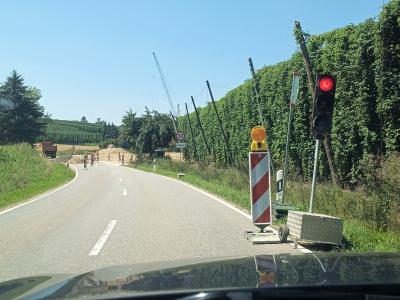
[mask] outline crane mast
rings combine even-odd
[[[170,112],[173,120],[175,132],[177,132],[177,127],[176,120],[179,116],[176,111],[170,94],[166,80],[160,64],[155,53],[156,52],[152,52],[153,55],[157,69],[158,69],[161,81],[164,88],[165,93],[169,103],[171,111]]]

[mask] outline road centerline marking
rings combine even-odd
[[[117,222],[117,220],[111,220],[111,222],[109,223],[104,231],[88,255],[91,256],[97,256],[100,252],[102,248],[106,242],[110,235],[113,230],[114,227]]]
[[[123,191],[123,196],[127,196],[127,188],[124,188]]]

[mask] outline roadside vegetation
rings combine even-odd
[[[378,17],[316,35],[305,33],[295,26],[294,36],[297,41],[300,33],[304,37],[315,73],[336,75],[336,95],[330,146],[329,141],[321,147],[318,163],[319,182],[317,188],[315,212],[336,216],[344,220],[345,249],[353,251],[400,251],[400,154],[400,86],[399,82],[400,62],[399,48],[400,32],[400,0],[392,0],[384,5]],[[249,202],[247,161],[250,133],[252,127],[260,124],[254,87],[258,87],[261,113],[265,120],[268,142],[274,164],[278,170],[284,159],[293,71],[298,71],[301,77],[298,97],[294,110],[288,159],[289,178],[285,197],[301,210],[308,210],[315,144],[315,140],[310,133],[311,114],[313,99],[309,86],[302,52],[298,51],[290,58],[275,65],[265,66],[256,72],[254,79],[249,80],[230,91],[213,105],[209,104],[198,109],[198,115],[194,112],[178,118],[178,129],[186,134],[185,160],[193,163],[184,163],[184,171],[187,175],[181,179],[217,194],[248,210]],[[158,160],[157,173],[175,177],[180,164],[165,160]],[[328,165],[326,150],[333,149],[333,161],[337,168]],[[152,162],[139,162],[138,168],[152,171]],[[213,161],[208,166],[200,161]],[[147,151],[151,156],[155,152]],[[217,111],[220,117],[217,121]]]
[[[44,128],[44,134],[38,137],[37,141],[49,140],[60,144],[83,145],[98,146],[99,144],[108,143],[114,139],[117,139],[119,134],[118,127],[112,123],[108,123],[100,119],[98,119],[96,123],[89,123],[85,117],[82,117],[81,121],[73,121],[52,119],[47,116],[44,120],[46,124]]]
[[[315,212],[337,216],[344,220],[344,243],[346,251],[400,251],[400,237],[397,233],[400,229],[400,211],[399,207],[400,183],[400,155],[394,155],[381,163],[377,168],[374,176],[369,178],[369,182],[354,190],[340,188],[328,182],[321,182],[317,184],[315,207]],[[180,179],[220,196],[245,210],[250,211],[249,202],[249,191],[248,172],[246,166],[239,168],[225,168],[212,164],[183,162],[183,170],[186,175]],[[308,211],[311,183],[290,177],[287,184],[286,194],[288,201],[300,210]],[[162,175],[176,178],[180,163],[166,159],[156,159],[156,173]],[[143,160],[135,164],[136,168],[144,171],[153,172],[153,160]],[[275,185],[272,179],[272,198],[275,199]]]
[[[400,151],[400,22],[400,0],[392,0],[384,5],[378,17],[316,35],[305,34],[309,54],[311,58],[314,72],[332,74],[336,76],[336,95],[334,107],[332,135],[332,148],[339,182],[347,186],[357,187],[362,179],[360,175],[364,172],[365,161],[370,159],[371,155],[378,161],[390,154]],[[308,83],[302,52],[296,51],[291,58],[276,64],[263,67],[256,72],[256,80],[247,80],[242,84],[226,93],[216,104],[233,158],[233,163],[229,158],[227,146],[225,145],[213,105],[209,104],[197,110],[211,151],[212,160],[221,165],[226,165],[247,160],[248,140],[251,128],[260,124],[254,88],[254,83],[259,86],[260,104],[265,121],[270,149],[274,162],[282,162],[284,155],[292,80],[292,73],[297,70],[300,74],[300,85],[298,98],[294,108],[289,155],[289,166],[304,180],[312,179],[313,157],[315,141],[310,133],[311,113],[313,100]],[[178,118],[180,130],[186,133],[188,145],[188,158],[192,159],[196,157],[204,158],[208,153],[195,112],[189,114],[193,135],[192,135],[187,115]],[[323,145],[319,157],[319,173],[321,178],[331,180],[331,173]],[[195,139],[196,149],[192,146]]]
[[[53,163],[40,156],[38,152],[26,143],[12,145],[0,146],[0,208],[6,207],[39,194],[63,184],[70,180],[74,177],[74,172],[64,165],[57,163]]]

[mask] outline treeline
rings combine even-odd
[[[108,123],[104,121],[98,121],[95,123],[90,123],[86,121],[73,121],[50,119],[46,119],[45,134],[38,137],[36,141],[50,140],[55,143],[70,144],[99,143],[99,144],[110,140],[117,139],[119,135],[118,127],[112,123]]]
[[[93,143],[103,143],[117,139],[119,135],[119,130],[117,126],[112,123],[107,122],[98,118],[96,123],[89,123],[84,115],[80,121],[53,120],[50,115],[44,113],[44,109],[39,103],[41,96],[40,90],[34,87],[25,85],[24,78],[14,70],[11,74],[0,86],[0,145],[13,144],[25,142],[31,144],[44,141],[52,141],[55,143],[76,144]]]
[[[318,35],[307,36],[307,44],[315,73],[327,73],[336,74],[337,80],[335,110],[333,119],[332,146],[340,180],[349,184],[357,184],[374,160],[400,149],[400,0],[393,0],[385,5],[377,19],[369,19],[357,25],[351,25]],[[312,105],[312,97],[308,87],[306,73],[301,53],[297,52],[290,59],[271,66],[265,66],[257,72],[260,91],[262,113],[265,119],[269,143],[274,163],[278,166],[282,164],[285,147],[292,77],[293,71],[299,71],[301,75],[299,96],[295,107],[289,156],[290,171],[307,180],[312,175],[314,140],[310,134],[310,120]],[[228,93],[216,103],[227,135],[234,159],[234,164],[245,164],[249,147],[250,131],[252,127],[259,124],[258,115],[252,80],[247,80],[241,85]],[[217,164],[229,164],[225,147],[213,107],[208,105],[199,109],[201,121],[205,130],[212,153],[212,158]],[[199,155],[203,160],[207,155],[207,150],[197,123],[196,116],[193,112],[190,116]],[[187,140],[190,144],[187,155],[194,158],[194,149],[191,142],[189,124],[186,117],[181,117],[179,123],[188,136]],[[323,146],[319,162],[321,177],[328,179],[330,174]]]

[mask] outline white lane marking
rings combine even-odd
[[[235,211],[242,215],[251,220],[252,219],[251,215],[226,202],[226,201],[219,198],[209,193],[191,185],[187,183],[168,177],[169,178],[174,180],[201,193],[202,193],[213,199]],[[305,248],[300,245],[298,245],[298,250],[299,250],[304,253],[311,253],[313,252]],[[274,234],[278,234],[277,230],[271,227],[269,227],[273,232]],[[294,246],[294,243],[287,243],[290,245]]]
[[[124,188],[123,191],[123,196],[127,196],[127,188]]]
[[[88,255],[91,256],[97,256],[100,252],[102,248],[106,242],[110,235],[114,227],[117,222],[117,220],[111,220],[111,222],[109,223],[104,231]]]
[[[213,199],[226,206],[242,215],[251,220],[252,219],[251,215],[226,202],[226,201],[219,198],[209,193],[191,185],[187,183],[168,177],[169,178],[174,180],[201,193],[202,193]],[[298,250],[299,250],[304,253],[311,253],[313,252],[305,248],[300,245],[298,245]],[[271,227],[269,227],[273,232],[274,234],[278,234],[277,230]],[[294,243],[287,243],[290,245],[294,246]]]
[[[50,195],[55,193],[60,190],[68,186],[74,182],[77,178],[78,176],[78,172],[75,166],[71,165],[69,166],[74,169],[75,173],[75,177],[70,181],[64,185],[53,190],[45,194],[33,199],[28,201],[12,207],[2,211],[0,211],[0,215],[1,215],[14,210],[23,206],[27,205],[43,198]]]
[[[226,202],[226,201],[211,194],[192,185],[167,176],[156,174],[150,173],[150,174],[164,177],[174,181],[191,188],[207,196],[212,199],[229,208],[249,219],[252,220],[252,219],[251,215],[236,207]],[[297,249],[304,253],[311,253],[313,252],[305,248],[300,245],[299,244]],[[278,234],[277,230],[271,227],[269,227],[273,232],[274,234]],[[143,171],[135,169],[137,170],[135,171],[140,171],[145,173],[149,173],[144,171]],[[287,243],[290,245],[294,246],[294,245],[293,241],[292,243]]]

